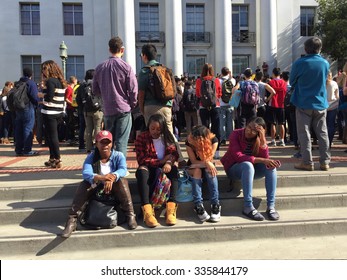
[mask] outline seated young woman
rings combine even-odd
[[[189,159],[188,164],[188,171],[192,185],[194,208],[201,222],[205,221],[216,222],[220,221],[221,207],[219,201],[219,194],[218,187],[217,170],[213,162],[213,158],[216,152],[218,145],[218,139],[208,128],[202,125],[194,126],[185,143]],[[209,197],[211,204],[211,215],[208,214],[204,208],[202,194],[202,187],[203,179],[207,181],[209,193]]]
[[[267,215],[270,220],[279,220],[279,215],[275,208],[275,198],[277,182],[277,169],[280,165],[280,161],[269,158],[269,149],[266,143],[266,123],[261,117],[254,117],[248,120],[245,128],[237,129],[232,132],[229,139],[229,146],[227,151],[221,160],[222,163],[229,179],[234,180],[241,180],[243,191],[244,201],[243,214],[252,219],[258,221],[264,220],[264,216],[256,210],[253,204],[252,192],[253,186],[253,180],[265,177],[265,184],[267,200]]]
[[[92,196],[96,190],[96,186],[103,185],[103,189],[106,194],[111,194],[119,201],[121,209],[123,210],[127,218],[128,228],[132,230],[137,227],[136,217],[134,211],[131,195],[127,180],[124,177],[127,171],[125,156],[121,153],[112,149],[112,134],[108,131],[102,130],[96,136],[96,146],[95,151],[88,155],[84,162],[82,174],[84,179],[80,184],[76,191],[69,213],[69,217],[61,236],[67,238],[76,230],[78,213],[79,213],[83,206]]]
[[[147,226],[152,228],[157,226],[159,224],[155,216],[154,208],[150,199],[153,193],[157,171],[160,167],[162,170],[171,181],[170,194],[169,198],[166,204],[166,225],[175,225],[177,221],[176,216],[177,205],[176,200],[176,196],[178,185],[178,172],[177,168],[174,164],[178,159],[178,155],[175,143],[175,140],[168,128],[164,117],[160,114],[155,114],[150,117],[148,122],[147,129],[138,136],[135,142],[136,157],[139,166],[136,172],[137,184],[141,199],[144,221]]]

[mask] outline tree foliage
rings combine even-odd
[[[347,58],[347,0],[316,0],[318,4],[318,22],[315,29],[317,35],[322,38],[323,45],[322,52],[327,55],[329,55],[332,59],[337,60],[341,63]]]

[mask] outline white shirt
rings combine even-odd
[[[158,137],[160,138],[154,139],[153,138],[153,143],[155,148],[158,159],[161,160],[164,158],[165,154],[165,147],[162,136]]]

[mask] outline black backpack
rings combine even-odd
[[[101,97],[99,96],[94,95],[92,91],[92,84],[90,83],[84,83],[79,87],[78,91],[78,95],[81,95],[76,98],[77,99],[77,103],[82,103],[86,112],[95,112],[101,109]]]
[[[197,111],[198,107],[198,98],[196,97],[195,90],[193,89],[188,89],[184,91],[183,100],[183,104],[184,110],[188,112],[192,112]]]
[[[229,79],[227,79],[223,80],[222,85],[222,94],[221,98],[224,103],[229,103],[230,100],[232,95],[232,90],[235,85],[233,83],[230,77]]]
[[[27,92],[28,94],[28,86],[26,82],[22,81],[19,81],[15,82],[14,87],[8,92],[7,99],[7,105],[10,111],[14,112],[18,110],[22,110],[26,108],[30,101]]]
[[[202,79],[201,88],[201,98],[200,100],[203,107],[209,110],[210,110],[215,107],[216,107],[216,93],[215,78],[210,79],[208,80]]]

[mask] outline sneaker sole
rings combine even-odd
[[[204,219],[199,218],[200,221],[203,222],[210,220],[210,216],[208,216]]]
[[[216,223],[220,221],[220,217],[219,219],[214,219],[210,218],[209,222],[211,222]]]

